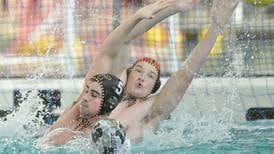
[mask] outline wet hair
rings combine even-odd
[[[101,108],[98,113],[98,115],[101,115],[108,114],[121,102],[123,95],[124,90],[123,86],[123,82],[117,77],[111,74],[107,73],[108,74],[98,74],[92,77],[91,80],[96,82],[100,85],[102,93],[101,102],[103,102]]]
[[[153,66],[154,66],[157,71],[158,74],[157,77],[156,81],[153,88],[151,92],[151,94],[153,94],[161,87],[160,72],[160,65],[157,61],[153,59],[148,57],[143,57],[145,58],[138,59],[132,66],[127,69],[127,75],[128,77],[131,71],[134,67],[137,64],[141,62],[145,62]]]

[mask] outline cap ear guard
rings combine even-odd
[[[98,115],[102,115],[109,114],[120,102],[122,100],[124,89],[122,81],[117,77],[111,74],[107,73],[105,74],[98,74],[92,77],[91,80],[98,82],[101,87],[102,95],[101,101],[103,102],[101,106],[101,108],[98,113]]]
[[[154,86],[151,92],[151,94],[154,94],[156,91],[157,93],[157,91],[161,86],[161,82],[159,78],[156,80],[156,81]]]

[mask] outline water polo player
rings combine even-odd
[[[99,74],[94,76],[88,81],[86,81],[86,85],[79,99],[76,101],[80,102],[74,106],[57,120],[57,121],[50,129],[49,133],[44,137],[40,143],[44,144],[53,145],[61,145],[74,138],[78,134],[75,132],[79,132],[83,135],[87,135],[90,134],[92,129],[95,122],[100,119],[108,116],[109,114],[118,104],[121,101],[123,93],[123,84],[121,80],[111,74]]]

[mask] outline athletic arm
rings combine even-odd
[[[171,76],[161,90],[161,92],[156,96],[154,104],[153,104],[150,116],[150,120],[158,116],[162,118],[166,119],[170,114],[178,105],[190,84],[195,74],[196,73],[197,73],[199,69],[206,59],[208,54],[211,50],[211,49],[215,42],[218,35],[218,31],[216,30],[215,26],[211,26],[208,31],[204,40],[201,41],[193,50],[181,68]]]
[[[173,74],[163,87],[159,95],[157,95],[153,104],[148,118],[152,123],[156,123],[163,119],[166,119],[170,114],[178,105],[184,95],[192,80],[195,75],[199,70],[205,61],[214,44],[215,44],[216,39],[219,34],[221,29],[230,17],[233,11],[238,3],[238,0],[225,1],[215,0],[212,9],[211,8],[212,14],[212,22],[206,35],[204,39],[200,41],[197,45],[193,50],[185,62],[179,70]]]
[[[75,134],[72,130],[66,129],[57,129],[53,131],[48,134],[42,138],[38,140],[37,145],[42,148],[44,147],[53,146],[60,146],[66,144],[66,143],[74,138]]]
[[[142,19],[130,32],[127,37],[128,37],[128,41],[130,41],[136,38],[144,33],[154,26],[159,23],[166,18],[178,13],[182,13],[186,12],[190,10],[200,2],[200,0],[169,0],[171,4],[171,5],[163,9],[156,13],[152,19]]]
[[[136,25],[143,19],[151,19],[153,18],[155,13],[159,12],[160,10],[164,9],[170,5],[170,2],[165,0],[160,0],[156,2],[146,6],[140,9],[132,16],[125,22],[124,22],[113,31],[104,41],[91,67],[86,77],[87,78],[99,73],[105,73],[110,72],[110,69],[114,59],[117,57],[122,50],[121,50],[124,44],[126,44],[129,40],[128,34],[129,36],[129,34]]]
[[[169,6],[165,8],[154,14],[153,18],[151,19],[143,19],[135,25],[133,29],[129,32],[125,38],[128,38],[122,46],[124,46],[117,51],[115,52],[121,53],[116,57],[115,61],[115,65],[111,65],[113,66],[111,69],[112,73],[116,74],[120,74],[121,70],[125,69],[126,68],[129,61],[130,53],[125,51],[128,51],[128,44],[127,42],[129,42],[133,40],[139,36],[143,34],[157,24],[168,17],[180,12],[182,13],[186,12],[190,10],[199,3],[200,0],[167,0],[170,4]]]
[[[50,127],[49,132],[53,131],[55,129],[60,128],[62,128],[60,127],[65,128],[70,125],[70,124],[73,120],[74,119],[79,115],[79,103],[77,103],[67,111],[62,115],[61,116],[54,124]]]
[[[42,137],[41,137],[37,143],[39,147],[52,146],[57,146],[62,145],[71,140],[74,135],[73,131],[69,129],[70,123],[74,121],[73,120],[79,113],[79,106],[80,105],[76,104],[75,105],[63,114],[50,128],[46,134]]]

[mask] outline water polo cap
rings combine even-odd
[[[103,102],[100,110],[98,114],[98,115],[102,115],[110,113],[120,102],[122,99],[124,88],[123,89],[123,84],[121,80],[115,76],[111,74],[99,74],[92,77],[91,80],[96,82],[100,84],[102,94],[101,101]]]
[[[145,62],[153,66],[154,66],[157,71],[158,75],[154,86],[151,92],[151,94],[155,93],[160,87],[161,86],[160,75],[160,65],[157,61],[153,59],[148,57],[143,57],[145,58],[138,59],[131,67],[127,69],[127,73],[129,76],[129,74],[132,69],[136,64],[141,62]]]

